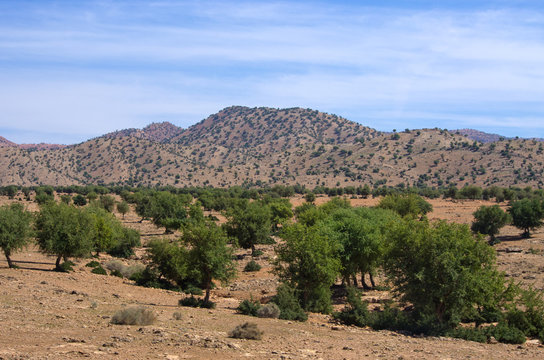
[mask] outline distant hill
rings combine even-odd
[[[478,141],[484,143],[494,142],[498,141],[502,139],[507,139],[506,137],[496,134],[488,133],[472,129],[468,129],[464,129],[452,130],[452,132],[460,134],[465,136],[469,138],[470,139]]]
[[[183,133],[185,131],[180,127],[176,126],[168,122],[162,122],[160,123],[153,123],[149,125],[142,129],[138,129],[134,128],[116,131],[105,135],[102,137],[109,138],[114,138],[125,137],[129,136],[148,140],[155,142],[164,143],[169,142],[173,138]]]
[[[156,123],[141,129],[130,129],[118,131],[75,145],[53,149],[25,148],[7,145],[0,147],[0,185],[16,184],[27,185],[111,184],[137,186],[171,185],[176,186],[210,186],[301,184],[311,188],[320,185],[328,186],[393,185],[462,186],[466,184],[513,186],[543,186],[544,160],[543,143],[524,139],[507,139],[490,142],[476,141],[462,134],[438,129],[410,130],[398,133],[383,133],[332,114],[301,108],[282,109],[233,106],[226,108],[185,130],[169,123]]]
[[[62,148],[67,146],[66,145],[54,144],[48,144],[44,143],[36,144],[17,144],[8,140],[0,135],[0,147],[4,146],[9,147],[14,147],[24,149],[36,150],[40,150],[49,149],[49,150]]]

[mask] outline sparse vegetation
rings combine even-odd
[[[263,331],[258,329],[257,324],[253,323],[246,322],[246,323],[236,326],[230,333],[229,331],[229,336],[233,338],[245,339],[254,340],[262,340]]]
[[[128,307],[117,312],[112,316],[111,323],[118,325],[137,325],[144,326],[153,324],[156,320],[156,316],[152,310],[147,309],[144,307]]]

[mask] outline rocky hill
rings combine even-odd
[[[331,186],[357,186],[367,184],[448,186],[468,184],[509,186],[514,185],[542,186],[544,167],[543,144],[535,140],[507,139],[486,143],[475,141],[457,133],[438,129],[411,130],[400,133],[382,133],[334,115],[301,108],[286,109],[229,107],[184,130],[169,123],[153,124],[143,129],[130,129],[116,132],[75,145],[51,150],[25,149],[15,146],[0,147],[0,184],[36,185],[41,184],[85,184],[92,183],[125,185],[224,186],[247,184],[265,185],[280,184],[303,184],[310,188],[320,185]]]

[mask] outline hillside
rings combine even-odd
[[[16,184],[20,185],[55,184],[61,185],[94,183],[127,185],[228,186],[247,184],[267,185],[278,184],[303,184],[310,188],[320,185],[331,186],[357,186],[367,184],[448,186],[468,184],[509,186],[514,185],[542,186],[544,167],[543,144],[535,140],[508,139],[485,143],[472,140],[460,134],[437,129],[412,130],[399,133],[382,133],[334,115],[298,108],[286,109],[229,107],[185,130],[168,123],[153,124],[143,129],[130,129],[108,134],[79,144],[57,149],[26,149],[16,146],[0,146],[0,185]]]

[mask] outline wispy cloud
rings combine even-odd
[[[13,2],[0,6],[0,128],[10,133],[14,141],[48,141],[52,138],[44,129],[42,138],[30,139],[40,127],[55,133],[64,133],[65,142],[72,142],[124,127],[143,126],[152,121],[168,120],[185,127],[228,105],[271,106],[303,106],[335,113],[356,121],[385,130],[396,128],[437,127],[454,128],[467,126],[489,130],[495,126],[507,135],[544,136],[544,75],[544,11],[503,1],[492,7],[434,8],[411,8],[389,1],[387,7],[367,7],[339,2],[218,2],[180,1],[131,2],[102,1],[98,2]]]

